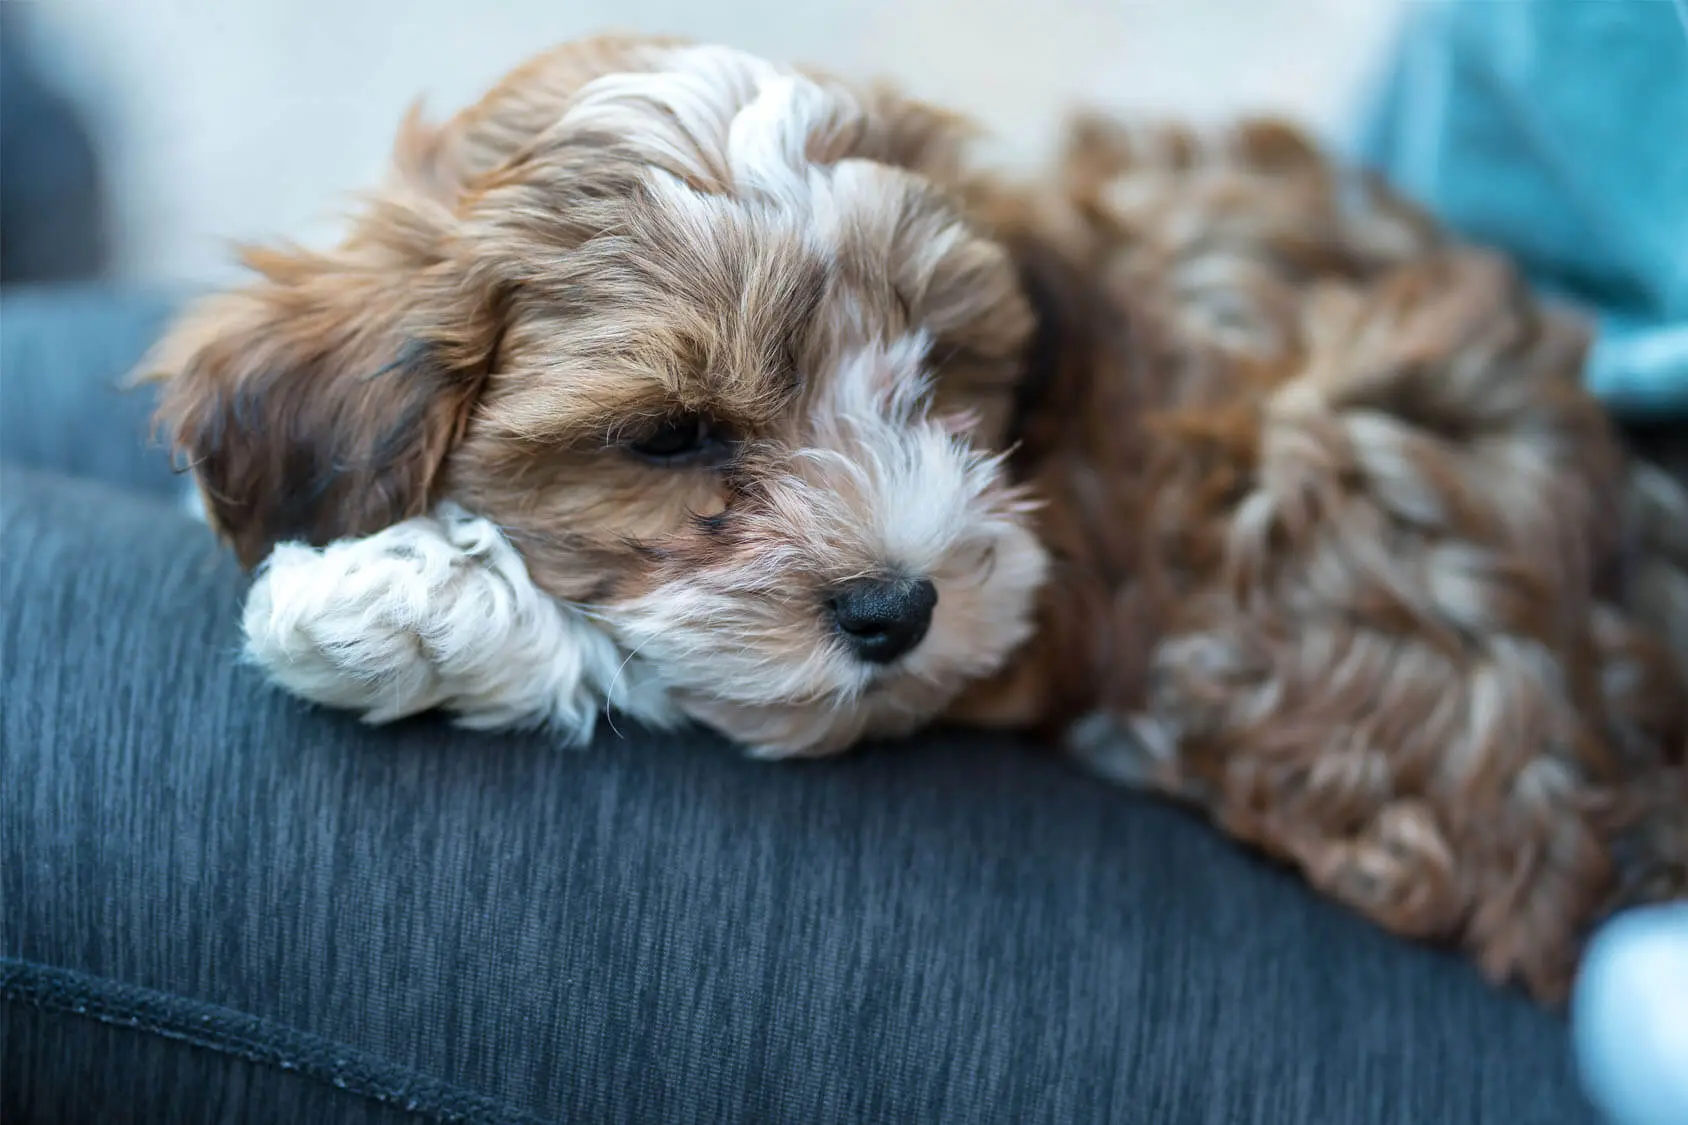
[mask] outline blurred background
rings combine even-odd
[[[380,173],[395,126],[409,103],[421,96],[437,117],[463,105],[524,58],[555,42],[606,29],[661,31],[724,42],[781,60],[815,63],[854,77],[882,75],[974,115],[995,134],[997,160],[1025,164],[1046,152],[1065,108],[1079,102],[1204,117],[1255,109],[1281,110],[1337,135],[1355,114],[1401,11],[1402,0],[770,0],[485,0],[41,0],[32,4],[0,0],[0,216],[0,281],[99,277],[164,285],[212,283],[231,275],[229,240],[292,237],[314,244],[332,236],[338,206]]]

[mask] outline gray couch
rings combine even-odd
[[[238,661],[234,625],[244,577],[179,507],[180,483],[146,440],[145,401],[111,385],[157,331],[167,301],[99,290],[8,295],[0,305],[0,613],[0,1036],[0,1120],[7,1122],[629,1121],[1281,1123],[1327,1125],[1587,1122],[1561,1018],[1484,984],[1461,959],[1388,938],[1173,808],[1108,789],[1023,746],[944,732],[833,761],[779,766],[745,761],[714,739],[606,732],[591,750],[567,753],[536,737],[460,733],[430,719],[375,731],[275,694]]]

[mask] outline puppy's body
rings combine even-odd
[[[1678,658],[1635,623],[1652,611],[1681,631],[1680,495],[1626,465],[1600,413],[1575,384],[1584,340],[1574,323],[1540,308],[1497,261],[1448,244],[1427,221],[1373,186],[1336,172],[1292,131],[1260,123],[1213,136],[1083,123],[1062,174],[1028,191],[968,172],[958,123],[929,107],[722,49],[608,38],[543,55],[442,128],[406,122],[392,179],[335,251],[252,254],[262,281],[204,304],[159,349],[164,421],[194,463],[212,517],[249,565],[270,557],[246,616],[251,650],[278,679],[303,695],[380,718],[442,705],[481,725],[547,721],[580,738],[606,700],[655,723],[695,718],[767,754],[821,753],[942,718],[1045,732],[1103,771],[1180,796],[1396,931],[1468,945],[1491,974],[1562,993],[1583,928],[1620,894],[1675,892],[1685,848],[1679,782],[1688,700]]]
[[[1688,686],[1661,624],[1680,631],[1688,595],[1682,494],[1647,467],[1627,465],[1602,413],[1577,385],[1586,341],[1580,323],[1535,301],[1500,261],[1451,244],[1404,204],[1332,167],[1292,134],[1262,123],[1211,136],[1086,124],[1077,132],[1057,208],[1070,208],[1070,272],[1103,290],[1104,329],[1068,334],[1070,396],[1026,461],[1057,509],[1043,519],[1055,571],[1078,579],[1046,590],[1043,622],[1111,622],[1089,649],[1050,630],[1003,677],[975,692],[975,715],[1014,699],[1013,721],[1036,717],[1100,772],[1195,802],[1229,832],[1299,866],[1316,885],[1400,933],[1466,944],[1493,977],[1522,979],[1542,997],[1564,993],[1585,926],[1622,900],[1683,892]]]

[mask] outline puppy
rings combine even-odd
[[[150,368],[168,376],[160,417],[193,466],[212,519],[250,566],[284,543],[341,544],[317,557],[284,547],[259,583],[246,618],[254,654],[279,680],[306,696],[384,718],[444,705],[477,724],[554,720],[576,739],[587,736],[606,700],[648,722],[697,719],[767,754],[818,753],[925,724],[1028,637],[1047,559],[1000,453],[1032,316],[1005,248],[972,225],[948,188],[958,181],[961,128],[950,116],[881,91],[853,89],[724,48],[610,37],[567,46],[536,59],[442,128],[409,119],[399,137],[394,173],[333,251],[250,251],[258,283],[204,302],[163,342]],[[448,501],[475,519],[441,514]]]
[[[249,250],[255,282],[193,308],[146,365],[164,383],[159,419],[195,474],[209,518],[257,576],[244,617],[250,655],[297,694],[381,721],[438,706],[474,726],[544,724],[584,741],[607,706],[654,725],[701,721],[765,756],[825,753],[941,720],[1041,732],[1103,774],[1180,797],[1394,931],[1468,947],[1489,975],[1562,996],[1586,926],[1621,900],[1678,893],[1688,844],[1679,785],[1688,707],[1680,655],[1641,622],[1682,622],[1681,493],[1630,465],[1576,378],[1585,335],[1568,317],[1540,307],[1498,261],[1450,242],[1380,187],[1335,170],[1292,129],[1256,122],[1211,135],[1081,120],[1059,172],[1029,186],[1006,183],[969,164],[960,120],[892,92],[683,41],[605,37],[540,55],[447,124],[404,123],[391,173],[332,251]]]

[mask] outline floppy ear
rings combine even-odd
[[[344,245],[331,252],[251,250],[243,258],[261,279],[243,288],[210,298],[188,312],[147,358],[140,376],[164,382],[157,420],[177,453],[195,474],[213,525],[231,543],[243,565],[254,566],[280,541],[301,540],[314,544],[369,533],[429,509],[442,459],[462,434],[496,348],[497,320],[490,295],[470,290],[449,258],[452,218],[446,209],[426,199],[396,191],[369,207]]]

